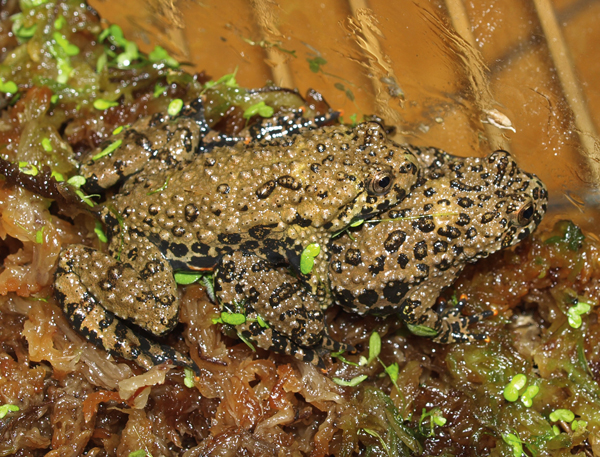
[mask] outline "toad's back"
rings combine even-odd
[[[281,244],[271,250],[279,251],[318,241],[328,233],[342,229],[358,217],[370,217],[401,201],[417,178],[416,160],[411,152],[387,140],[382,128],[377,123],[366,123],[353,128],[342,126],[327,127],[282,139],[276,142],[241,144],[220,148],[198,156],[192,161],[178,163],[174,168],[157,170],[147,167],[127,181],[113,203],[127,232],[136,231],[154,241],[167,256],[181,267],[185,264],[201,267],[225,250],[238,249],[254,251],[268,239]],[[107,224],[114,227],[117,221],[107,212]]]

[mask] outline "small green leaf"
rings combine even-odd
[[[573,412],[569,410],[565,409],[558,409],[549,414],[549,419],[553,422],[560,421],[571,422],[574,420],[575,416]]]
[[[267,322],[265,322],[263,318],[259,315],[257,315],[257,321],[259,325],[263,328],[269,328],[269,326]]]
[[[165,190],[166,189],[167,189],[170,178],[168,175],[163,184],[160,188],[150,191],[146,194],[149,196]]]
[[[51,96],[51,102],[52,104],[56,104],[57,103],[59,99],[59,95],[55,94]]]
[[[26,27],[22,25],[18,27],[13,27],[13,31],[16,36],[20,39],[25,41],[26,40],[34,36],[35,33],[37,29],[37,24],[35,24],[29,27]]]
[[[409,331],[415,335],[425,337],[433,337],[437,335],[439,333],[434,329],[423,325],[419,325],[411,324],[406,323],[406,327],[407,327]]]
[[[58,182],[64,182],[65,180],[64,176],[60,173],[53,170],[51,173],[51,178],[53,178]],[[84,179],[85,181],[85,178]]]
[[[581,432],[585,431],[587,427],[587,421],[583,420],[573,420],[571,424],[571,428],[574,432],[578,430]]]
[[[41,144],[43,148],[46,152],[52,152],[53,150],[53,148],[49,138],[45,137],[44,137],[41,142]]]
[[[216,81],[209,81],[205,83],[204,88],[208,89],[218,85],[222,84],[228,87],[238,87],[238,85],[235,77],[238,70],[237,66],[233,73],[224,75]]]
[[[187,285],[192,284],[198,281],[204,274],[196,272],[190,271],[178,271],[174,273],[174,278],[176,283],[182,285]]]
[[[5,405],[0,405],[0,419],[2,419],[10,412],[16,412],[20,410],[18,406],[10,404],[3,404]]]
[[[582,324],[582,320],[581,316],[590,312],[591,310],[591,305],[588,303],[583,301],[579,301],[576,305],[568,309],[567,313],[568,321],[569,325],[573,328],[579,328]]]
[[[75,189],[75,194],[79,196],[82,200],[82,201],[88,205],[89,206],[94,208],[95,204],[91,199],[93,197],[97,197],[100,195],[87,195],[80,190],[78,188],[76,191]]]
[[[93,156],[92,159],[94,161],[98,160],[101,158],[109,155],[114,151],[119,148],[122,143],[122,139],[120,139],[111,144],[99,153]]]
[[[317,56],[313,58],[308,58],[306,59],[309,64],[309,67],[312,72],[317,73],[321,70],[321,66],[326,64],[327,62],[324,58],[320,56]]]
[[[503,440],[510,446],[512,447],[514,457],[521,457],[523,454],[523,450],[522,441],[514,434],[508,433],[510,434],[502,435]]]
[[[388,455],[389,457],[390,453],[390,450],[388,445],[387,444],[379,434],[379,433],[374,430],[365,428],[361,429],[366,433],[377,438],[385,451]]]
[[[69,56],[74,56],[80,54],[80,49],[75,45],[71,43],[62,35],[59,32],[55,31],[52,36],[56,42],[65,52]]]
[[[115,45],[123,48],[127,45],[127,41],[124,37],[122,30],[119,26],[115,24],[111,24],[107,29],[100,33],[99,37],[99,41],[101,42],[108,37],[111,42]]]
[[[58,74],[56,79],[58,83],[62,84],[66,84],[73,70],[70,64],[70,61],[62,58],[57,58],[57,62]]]
[[[360,219],[350,224],[350,227],[357,227],[363,224],[364,224],[365,220],[364,219]]]
[[[377,332],[373,332],[370,337],[369,344],[369,357],[367,363],[369,364],[378,357],[381,351],[381,340],[380,336]]]
[[[183,100],[179,99],[173,99],[169,104],[167,111],[168,114],[173,117],[178,115],[182,109],[183,107]]]
[[[119,126],[113,130],[112,135],[117,135],[123,131],[125,127],[126,126],[120,125],[122,126]]]
[[[395,362],[390,365],[386,367],[385,366],[385,370],[388,375],[394,384],[397,382],[399,375],[399,367],[398,363]]]
[[[580,228],[571,221],[561,221],[560,226],[563,232],[563,236],[555,236],[550,238],[545,241],[545,244],[553,244],[564,243],[567,245],[568,249],[574,252],[580,249],[585,238]]]
[[[20,171],[24,174],[32,176],[36,176],[39,172],[38,168],[34,165],[24,161],[18,163]]]
[[[70,59],[66,51],[57,43],[49,43],[48,50],[56,60],[57,64],[57,68],[58,74],[56,78],[56,81],[61,84],[66,84],[73,70],[73,69],[70,63]]]
[[[20,0],[19,3],[21,8],[24,10],[32,9],[38,6],[48,3],[49,0]]]
[[[432,415],[432,420],[435,425],[439,426],[443,426],[447,423],[447,419],[442,415],[441,411],[436,412],[438,413]]]
[[[348,381],[335,377],[332,378],[333,382],[341,386],[350,387],[354,387],[358,385],[367,379],[369,377],[366,375],[360,375]]]
[[[511,403],[519,399],[519,392],[524,388],[527,382],[527,376],[522,374],[516,374],[511,380],[505,387],[503,393],[504,398]]]
[[[25,27],[23,22],[25,17],[22,13],[18,13],[10,16],[10,20],[13,22],[12,29],[13,34],[21,41],[26,41],[30,38],[33,37],[37,29],[37,24],[34,24],[28,27]]]
[[[263,117],[267,118],[273,116],[274,110],[271,106],[266,105],[264,101],[261,101],[249,107],[244,111],[243,116],[246,120],[257,114]]]
[[[73,186],[74,187],[79,188],[86,184],[86,178],[80,175],[76,175],[74,176],[73,176],[67,180],[67,183]]]
[[[100,73],[106,66],[108,62],[108,57],[107,55],[104,51],[98,58],[96,64],[96,73]]]
[[[154,63],[164,61],[166,65],[172,68],[178,68],[179,64],[176,59],[170,56],[165,49],[157,45],[154,49],[148,56],[150,62]]]
[[[589,313],[591,310],[591,306],[590,304],[586,302],[578,301],[577,305],[571,308],[575,313],[581,315]]]
[[[581,327],[583,321],[580,315],[574,313],[568,312],[567,316],[568,318],[568,322],[569,326],[576,329]]]
[[[107,237],[103,229],[103,225],[100,221],[96,221],[95,224],[94,232],[95,232],[99,240],[104,243],[107,243],[108,241]]]
[[[141,450],[134,451],[129,453],[128,456],[129,457],[147,457],[147,453],[145,450],[139,449]]]
[[[557,436],[561,434],[560,429],[557,425],[553,425],[552,428],[552,430],[555,436]]]
[[[223,322],[223,323],[234,326],[244,324],[246,321],[246,317],[244,314],[238,313],[232,313],[222,312],[221,314],[221,318]]]
[[[539,393],[540,389],[537,385],[532,385],[527,387],[525,391],[521,396],[521,402],[527,407],[531,407],[533,403],[533,398]]]
[[[18,92],[18,86],[13,81],[9,81],[3,82],[5,81],[0,80],[0,92],[5,93],[13,94]]]
[[[237,334],[237,336],[253,351],[251,352],[256,352],[256,350],[254,346],[242,333],[238,331]]]
[[[217,300],[214,289],[214,275],[211,273],[207,273],[201,278],[201,282],[206,289],[206,292],[210,299],[214,302],[218,301]]]
[[[131,63],[139,58],[139,53],[138,49],[137,44],[131,41],[126,41],[124,48],[124,52],[118,55],[116,59],[117,66],[120,68],[125,68],[131,65]]]
[[[311,272],[314,265],[314,260],[319,254],[321,250],[320,245],[317,243],[310,244],[302,251],[300,261],[300,269],[302,274],[308,274]]]
[[[110,101],[102,99],[95,99],[93,103],[94,108],[98,110],[105,110],[111,107],[119,106],[119,103],[115,101]]]
[[[103,30],[99,33],[98,38],[99,42],[103,42],[110,34],[111,32],[110,27],[108,28]]]
[[[342,355],[344,351],[342,351],[333,353],[330,354],[332,358],[336,358],[340,360],[341,362],[354,366],[358,366],[360,365],[356,363],[348,360],[344,357]]]
[[[185,376],[184,381],[184,385],[189,388],[193,388],[195,384],[194,379],[195,375],[192,369],[185,367],[184,370]]]
[[[161,83],[156,83],[155,87],[154,88],[153,96],[154,98],[158,98],[160,96],[166,91],[167,87],[160,84]]]
[[[418,424],[419,430],[422,434],[426,434],[423,425],[424,421],[429,417],[429,431],[428,436],[434,436],[434,430],[435,426],[442,426],[446,424],[447,420],[443,415],[439,407],[435,407],[428,412],[427,412],[425,408],[422,409],[422,413]]]
[[[58,30],[62,29],[63,26],[67,24],[67,22],[64,16],[60,15],[54,22],[54,27],[57,31]]]
[[[35,243],[39,244],[43,244],[44,240],[44,236],[43,234],[45,227],[45,226],[38,230],[36,231],[35,242]]]

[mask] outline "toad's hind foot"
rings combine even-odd
[[[351,352],[356,351],[354,347],[348,344],[339,342],[330,337],[329,335],[325,334],[320,345],[323,349],[329,352],[334,353],[347,352]]]
[[[156,365],[168,362],[198,371],[196,364],[188,357],[167,346],[157,344],[135,330],[138,326],[157,335],[164,335],[173,329],[178,322],[177,289],[171,274],[167,275],[153,251],[138,244],[139,259],[147,264],[140,274],[129,264],[121,263],[103,253],[82,245],[71,245],[61,251],[55,277],[55,295],[65,314],[75,328],[90,342],[104,348],[112,354],[135,362],[144,368],[149,369]],[[133,322],[137,327],[130,328],[126,322]],[[132,258],[125,250],[123,255]],[[132,306],[120,306],[123,302]]]
[[[83,303],[70,302],[67,294],[57,293],[57,297],[63,304],[63,311],[75,329],[81,333],[91,343],[103,348],[113,355],[134,361],[146,370],[163,363],[171,363],[175,365],[192,369],[198,376],[199,368],[193,360],[168,346],[159,344],[141,335],[130,328],[111,312],[96,303],[92,297],[88,295]]]
[[[435,329],[439,333],[432,339],[436,342],[443,343],[454,343],[480,341],[485,341],[489,339],[486,334],[470,332],[468,328],[470,325],[493,316],[497,315],[497,311],[488,310],[471,315],[465,316],[461,312],[467,302],[468,297],[464,294],[460,296],[457,306],[451,307],[447,307],[447,301],[440,298],[433,309],[439,317],[438,324]]]
[[[343,352],[354,349],[349,345],[336,341],[327,335],[324,335],[322,341],[318,346],[310,347],[304,347],[299,345],[275,329],[261,326],[258,322],[253,322],[238,327],[238,330],[243,337],[255,343],[260,347],[278,353],[291,355],[300,360],[313,364],[321,369],[326,369],[326,364],[322,357],[331,352]]]

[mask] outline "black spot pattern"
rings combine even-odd
[[[433,250],[434,254],[437,254],[447,252],[448,243],[446,241],[437,239],[433,244]]]
[[[384,242],[384,247],[387,252],[393,253],[398,251],[398,250],[406,240],[406,232],[400,230],[396,230],[391,232],[388,236]]]
[[[409,258],[404,254],[399,254],[398,257],[397,262],[399,266],[403,269],[405,269],[409,261]]]
[[[448,225],[446,227],[442,227],[438,229],[437,233],[442,236],[446,237],[450,239],[455,239],[460,237],[461,235],[461,231],[456,228],[452,226]]]
[[[394,304],[398,304],[406,295],[410,289],[410,284],[406,282],[402,281],[389,281],[385,286],[383,290],[383,294],[385,299]]]
[[[427,256],[427,244],[424,240],[420,242],[416,243],[414,249],[413,248],[414,255],[416,260],[422,260],[426,258]]]
[[[498,214],[499,213],[495,212],[491,211],[493,212],[487,212],[483,215],[482,216],[480,220],[482,224],[486,224],[494,220],[494,219]]]
[[[271,232],[271,229],[277,226],[277,224],[274,224],[270,225],[261,225],[253,226],[248,232],[251,237],[258,240],[262,240],[266,238]]]
[[[360,250],[351,248],[346,251],[345,260],[346,263],[351,265],[356,266],[360,265],[362,261],[361,259],[361,255]]]
[[[369,270],[373,276],[375,276],[379,273],[384,270],[386,256],[381,256],[377,257],[373,263],[369,266]]]
[[[271,180],[265,182],[256,192],[257,197],[260,199],[264,199],[269,197],[276,187],[277,185],[275,181]]]

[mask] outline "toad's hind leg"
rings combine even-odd
[[[301,281],[290,273],[286,268],[274,266],[252,254],[243,253],[239,251],[223,258],[215,279],[215,290],[226,311],[239,313],[243,310],[246,315],[246,323],[239,325],[236,329],[263,348],[291,355],[302,360],[321,365],[320,354],[330,351],[338,352],[347,350],[349,346],[335,341],[327,335],[324,314],[321,308],[321,303],[309,292]]]
[[[326,367],[322,357],[327,351],[321,348],[312,348],[302,347],[286,336],[271,327],[266,327],[256,322],[247,322],[237,327],[237,330],[241,336],[255,343],[261,348],[270,350],[277,353],[292,355],[298,359],[312,364],[322,369]]]
[[[176,365],[198,369],[192,360],[169,347],[160,345],[141,335],[124,323],[121,319],[126,319],[156,335],[168,333],[178,322],[178,298],[176,285],[168,267],[166,272],[170,279],[160,273],[166,266],[151,255],[144,256],[147,265],[138,272],[130,263],[120,262],[103,253],[82,245],[70,245],[61,252],[55,279],[55,294],[65,313],[75,328],[91,342],[104,348],[113,354],[134,361],[146,369],[169,360]]]

